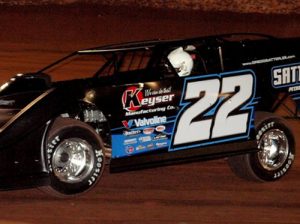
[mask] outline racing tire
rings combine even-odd
[[[104,148],[103,143],[99,135],[95,132],[93,128],[83,122],[74,119],[66,118],[57,118],[51,127],[46,138],[45,146],[46,150],[46,164],[48,169],[50,180],[49,186],[43,187],[42,190],[47,193],[49,193],[53,196],[65,198],[83,193],[91,189],[96,185],[103,173],[105,163]]]
[[[293,163],[295,156],[295,140],[292,132],[284,119],[273,114],[265,112],[258,112],[255,121],[256,136],[257,146],[259,151],[252,153],[230,157],[227,160],[232,171],[240,177],[250,180],[254,180],[263,182],[268,181],[274,181],[284,176],[290,169]]]

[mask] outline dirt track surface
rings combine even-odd
[[[228,167],[225,160],[212,161],[117,174],[105,173],[102,180],[93,191],[78,198],[57,200],[35,190],[26,190],[7,192],[0,192],[0,223],[104,223],[108,224],[119,223],[174,223],[179,224],[202,223],[228,223],[232,224],[251,223],[270,223],[275,224],[300,223],[300,152],[300,122],[291,121],[291,125],[296,133],[297,141],[297,151],[296,162],[290,173],[280,181],[272,183],[258,183],[241,180],[232,173]],[[11,75],[19,72],[34,71],[70,51],[114,42],[160,38],[180,38],[231,32],[262,32],[279,36],[300,36],[299,17],[295,16],[266,16],[229,14],[189,13],[147,10],[143,11],[130,11],[126,9],[77,7],[69,8],[0,8],[0,83],[8,79]]]

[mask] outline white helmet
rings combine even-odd
[[[191,71],[193,67],[193,60],[190,54],[185,51],[184,51],[182,47],[180,47],[170,52],[168,56],[168,59],[172,65],[175,69],[179,76],[182,77],[190,75]]]

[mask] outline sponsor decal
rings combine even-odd
[[[157,144],[156,142],[156,147],[164,147],[168,146],[168,142],[158,142]]]
[[[140,145],[136,147],[136,150],[139,151],[145,149],[146,147],[142,145]]]
[[[166,116],[158,117],[160,116],[155,116],[152,118],[148,118],[150,119],[145,118],[141,119],[136,119],[134,120],[136,127],[147,126],[160,124],[165,123],[167,122],[167,118]]]
[[[127,130],[123,132],[123,135],[126,136],[132,136],[139,135],[141,132],[141,130],[135,130],[127,131]]]
[[[123,126],[127,129],[130,129],[132,127],[133,121],[133,120],[128,121],[124,120],[125,121],[122,121]]]
[[[295,86],[289,87],[288,91],[291,92],[299,91],[300,89],[300,84],[299,86]]]
[[[132,146],[127,146],[126,149],[126,153],[128,154],[132,154],[134,151],[134,147]]]
[[[160,125],[155,128],[155,129],[157,132],[161,132],[165,131],[166,127],[164,125]]]
[[[138,88],[133,86],[129,87],[123,92],[122,99],[123,108],[128,111],[135,111],[141,108],[141,103],[144,98],[142,91],[142,88]]]
[[[153,138],[154,141],[166,139],[168,138],[166,134],[163,134],[161,133],[157,135]]]
[[[289,65],[279,66],[272,68],[272,84],[274,88],[278,88],[290,86],[299,85],[300,83],[300,65],[299,63],[297,64],[291,64]]]
[[[146,114],[152,113],[163,112],[167,111],[174,110],[177,108],[171,105],[166,106],[168,107],[159,107],[147,109],[144,109],[136,111],[126,112],[125,116],[130,116]]]
[[[172,87],[167,87],[169,88],[161,88],[157,90],[147,89],[145,91],[145,96],[153,96],[158,95],[171,93],[172,89]]]
[[[148,150],[149,149],[153,149],[154,148],[154,144],[152,143],[151,143],[147,145]]]
[[[153,133],[154,132],[154,128],[150,127],[151,128],[145,128],[143,131],[143,132],[145,135],[149,135]]]
[[[124,140],[124,145],[130,145],[138,143],[137,142],[137,138],[131,138],[133,139],[128,139]]]
[[[165,116],[155,116],[151,118],[144,118],[134,119],[127,121],[126,120],[122,121],[123,126],[127,129],[129,129],[133,127],[140,127],[147,126],[156,125],[164,123],[168,122],[167,121],[167,117]]]
[[[141,136],[143,137],[139,137],[139,140],[141,143],[148,142],[152,140],[151,136]]]
[[[123,109],[127,111],[125,116],[128,116],[144,107],[149,108],[154,107],[158,104],[172,102],[174,98],[175,94],[171,93],[171,87],[165,88],[161,88],[157,90],[147,89],[143,90],[143,88],[139,88],[134,86],[130,86],[123,92],[122,97],[122,101]],[[167,108],[163,107],[165,111],[165,109]],[[148,112],[153,112],[149,110]]]
[[[150,97],[142,99],[141,104],[144,106],[152,107],[156,105],[157,104],[161,103],[170,102],[173,100],[174,94],[167,94],[169,95],[165,95]]]
[[[294,55],[287,55],[289,56],[284,56],[269,58],[261,59],[248,62],[243,63],[242,65],[244,66],[253,65],[267,63],[279,61],[282,61],[292,59],[297,57]]]
[[[170,110],[175,110],[177,108],[175,106],[169,105],[165,108],[169,111]]]

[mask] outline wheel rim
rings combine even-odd
[[[273,171],[283,166],[283,165],[286,161],[288,157],[289,151],[289,146],[287,137],[284,132],[278,129],[272,129],[267,131],[267,132],[263,134],[258,143],[258,146],[260,150],[258,153],[258,157],[259,161],[263,168],[269,171]]]
[[[53,155],[52,160],[52,164],[54,173],[57,177],[57,178],[63,182],[70,183],[78,183],[85,179],[91,173],[95,159],[95,155],[94,155],[92,146],[84,140],[79,138],[71,138],[63,141],[58,145]]]

